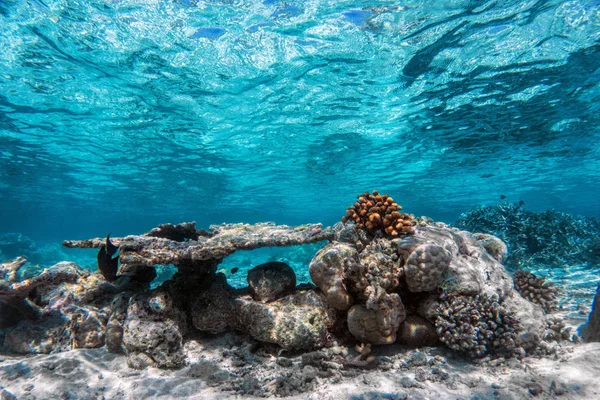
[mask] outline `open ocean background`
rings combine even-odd
[[[575,215],[600,218],[600,1],[355,1],[35,0],[0,0],[0,249],[7,258],[15,241],[32,261],[43,265],[69,258],[94,269],[95,252],[60,249],[61,240],[139,234],[165,222],[196,221],[200,229],[223,222],[336,223],[359,193],[376,189],[391,196],[409,212],[452,224],[461,214],[476,207],[524,201],[526,209],[537,212],[549,209]],[[247,267],[272,259],[285,259],[297,269],[300,282],[307,280],[306,264],[319,246],[238,253],[223,263],[224,268]]]

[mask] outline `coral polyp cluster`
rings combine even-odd
[[[519,328],[518,321],[514,318],[501,306],[502,298],[496,295],[488,296],[483,294],[476,296],[450,296],[446,299],[443,295],[439,312],[435,324],[440,340],[453,350],[461,351],[473,357],[482,357],[488,354],[500,353],[504,354],[519,353],[517,335]]]
[[[517,291],[526,299],[541,306],[546,312],[550,312],[556,309],[557,305],[556,297],[557,289],[552,283],[546,282],[545,278],[541,278],[529,272],[523,271],[517,271],[513,276],[514,286]]]
[[[378,191],[374,189],[373,193],[366,192],[358,196],[358,200],[351,206],[347,208],[346,215],[342,219],[343,223],[354,221],[359,229],[364,229],[372,233],[379,232],[383,233],[389,236],[397,236],[401,233],[409,234],[414,232],[414,227],[416,224],[414,216],[404,213],[399,212],[403,208],[392,199],[388,194],[380,195]]]

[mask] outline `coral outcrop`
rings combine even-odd
[[[520,354],[535,347],[543,337],[546,326],[545,316],[541,308],[525,299],[514,289],[512,279],[500,262],[505,256],[503,243],[492,235],[481,236],[451,228],[441,223],[432,223],[424,220],[412,228],[411,235],[372,238],[367,244],[359,233],[353,234],[344,229],[336,229],[336,237],[344,238],[344,243],[333,241],[318,252],[310,265],[311,276],[330,304],[338,310],[348,310],[346,318],[349,331],[360,342],[376,344],[391,343],[397,339],[408,344],[417,342],[410,335],[419,325],[428,336],[435,335],[450,347],[474,357],[500,353]],[[364,230],[357,224],[351,225],[358,232]],[[435,342],[431,337],[426,343]],[[477,300],[479,304],[469,305]]]
[[[372,233],[383,233],[389,236],[397,236],[402,233],[412,233],[416,224],[414,217],[408,214],[398,212],[403,209],[388,194],[380,195],[376,189],[373,193],[366,192],[358,196],[358,201],[348,208],[346,214],[341,221],[345,223],[351,221],[355,222],[358,229],[364,229]]]
[[[185,343],[191,333],[206,332],[217,334],[233,330],[246,333],[257,341],[277,345],[286,350],[310,350],[330,346],[338,340],[355,340],[360,354],[350,361],[341,361],[340,368],[374,368],[379,363],[370,353],[371,345],[398,343],[414,346],[430,346],[439,342],[473,357],[492,355],[521,355],[535,347],[545,334],[547,324],[544,312],[529,294],[545,290],[546,284],[527,286],[524,299],[514,287],[520,287],[518,277],[513,281],[501,263],[506,258],[506,247],[500,239],[487,234],[473,234],[400,212],[401,208],[392,198],[374,191],[363,195],[348,211],[343,223],[327,229],[316,223],[293,227],[269,223],[215,225],[208,231],[196,229],[195,223],[164,224],[143,235],[64,242],[64,246],[72,248],[99,248],[100,274],[86,271],[71,263],[58,264],[28,280],[19,281],[17,271],[24,262],[20,259],[0,265],[0,311],[5,310],[0,318],[6,349],[19,352],[49,352],[75,348],[106,346],[112,352],[125,352],[130,368],[179,368],[185,363]],[[320,242],[329,242],[316,253],[309,265],[310,275],[315,285],[296,286],[296,272],[285,263],[273,262],[257,266],[248,273],[248,287],[234,290],[217,268],[223,258],[237,251],[267,246],[287,246]],[[173,265],[178,271],[168,280],[150,291],[150,283],[156,275],[155,265]],[[311,376],[317,371],[312,363],[306,366]],[[114,257],[118,246],[120,266]]]
[[[152,365],[164,368],[177,368],[182,366],[185,360],[183,349],[183,338],[186,327],[185,314],[173,305],[173,300],[168,293],[156,290],[149,293],[137,294],[130,298],[123,334],[123,342],[128,358],[128,364],[131,368],[142,369]]]

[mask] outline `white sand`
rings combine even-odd
[[[189,342],[186,347],[190,364],[181,370],[173,371],[150,368],[144,371],[136,371],[126,367],[126,356],[107,353],[105,349],[77,350],[58,354],[23,357],[0,355],[0,386],[19,399],[247,399],[257,397],[232,390],[237,385],[257,379],[263,387],[273,384],[272,376],[299,376],[302,380],[312,368],[301,365],[300,355],[288,355],[283,364],[276,353],[260,349],[239,335],[227,335]],[[525,361],[511,360],[500,366],[476,365],[442,348],[422,349],[420,356],[433,365],[420,365],[412,361],[418,351],[395,346],[378,347],[373,353],[380,357],[380,369],[367,371],[358,370],[344,371],[332,377],[313,379],[308,391],[286,398],[323,400],[356,399],[522,399],[533,398],[528,385],[533,385],[542,390],[535,399],[600,399],[600,343],[584,344],[562,344],[559,355],[541,358],[529,357]],[[11,397],[5,393],[2,399]]]

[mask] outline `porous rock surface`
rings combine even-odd
[[[134,295],[130,300],[124,325],[123,342],[128,358],[128,366],[137,369],[142,369],[151,365],[166,368],[174,368],[181,367],[185,360],[183,349],[183,336],[185,332],[185,315],[173,306],[173,300],[169,294],[161,291],[153,291],[153,292]]]
[[[3,264],[3,268],[7,265],[12,265],[13,274],[3,274],[5,279],[0,282],[0,302],[11,307],[14,312],[10,314],[13,319],[12,324],[5,324],[4,341],[3,346],[6,350],[17,353],[47,353],[82,348],[95,348],[105,346],[106,326],[110,313],[110,305],[114,296],[120,293],[130,293],[143,290],[144,286],[123,276],[114,282],[108,283],[99,273],[92,273],[70,262],[61,262],[43,271],[35,277],[21,281],[16,280],[15,262]]]
[[[296,276],[293,270],[288,264],[281,262],[270,262],[256,266],[248,271],[247,279],[251,295],[255,300],[265,302],[273,301],[285,295],[294,291],[296,287]]]
[[[321,295],[312,290],[300,291],[268,303],[253,300],[250,296],[241,294],[227,285],[223,276],[219,273],[212,287],[199,295],[191,311],[194,327],[199,330],[214,333],[219,333],[231,330],[235,330],[247,333],[259,341],[277,344],[285,349],[296,350],[306,350],[325,346],[329,344],[331,340],[330,329],[333,325],[335,320],[335,311],[323,299]]]

